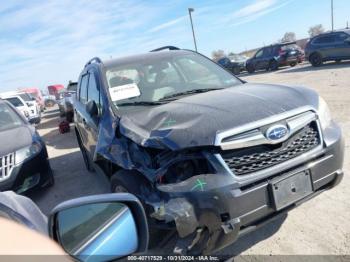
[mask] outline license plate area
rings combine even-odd
[[[306,170],[304,171],[276,178],[270,181],[270,188],[272,195],[274,206],[277,211],[282,209],[287,206],[292,204],[297,201],[309,195],[313,192],[311,180],[310,171]]]

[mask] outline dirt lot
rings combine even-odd
[[[341,184],[335,188],[320,195],[290,212],[286,219],[280,219],[251,234],[241,238],[238,242],[222,251],[221,254],[231,255],[238,254],[262,254],[269,255],[281,254],[285,255],[294,254],[350,254],[350,179],[348,175],[350,170],[349,150],[350,136],[350,63],[342,63],[340,64],[328,64],[319,68],[313,68],[308,65],[303,65],[268,73],[264,72],[240,76],[245,80],[251,82],[286,84],[307,86],[316,90],[322,95],[329,104],[334,118],[341,125],[346,141],[346,149],[344,170],[346,174]],[[84,195],[109,192],[109,184],[105,179],[94,174],[87,172],[73,132],[62,135],[58,133],[57,126],[59,122],[58,110],[53,110],[45,114],[43,122],[38,128],[39,132],[44,138],[47,143],[51,164],[55,172],[56,182],[55,186],[43,192],[31,196],[46,214],[56,205],[64,200]]]

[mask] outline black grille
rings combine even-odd
[[[314,121],[295,134],[286,141],[277,145],[263,145],[250,148],[234,150],[221,151],[221,155],[232,172],[236,175],[242,175],[258,171],[283,162],[298,156],[316,147],[320,142],[317,126]]]

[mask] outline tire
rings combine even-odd
[[[290,62],[290,67],[292,67],[296,66],[297,63],[296,62],[292,62],[291,64]]]
[[[278,63],[276,60],[272,60],[271,62],[270,60],[269,67],[271,71],[275,71],[278,70],[278,66],[279,68]]]
[[[145,210],[147,210],[147,206],[141,196],[145,192],[143,191],[151,190],[151,186],[149,183],[149,181],[136,171],[130,170],[126,170],[122,169],[113,174],[110,180],[111,184],[111,189],[112,193],[129,193],[133,194],[137,196],[141,202]],[[167,230],[150,227],[150,223],[148,223],[149,227],[149,248],[156,248],[163,237],[164,239],[169,231]],[[146,211],[148,222],[150,219]]]
[[[316,67],[321,66],[323,62],[322,59],[321,55],[317,53],[315,53],[311,55],[310,58],[310,62],[312,65],[312,66]]]
[[[88,155],[83,145],[82,144],[80,137],[80,136],[76,130],[76,134],[79,147],[82,153],[83,158],[86,169],[90,172],[94,172],[94,168],[93,168],[88,156]]]
[[[336,63],[340,63],[341,61],[341,59],[336,59],[335,61]]]
[[[247,65],[246,68],[249,74],[250,73],[254,73],[255,71],[255,69],[253,65]]]
[[[238,67],[234,67],[232,70],[233,74],[235,75],[239,75],[240,73],[240,68]]]
[[[67,112],[66,115],[66,120],[70,123],[72,123],[74,118],[74,116],[73,112]]]

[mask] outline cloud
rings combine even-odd
[[[0,6],[0,91],[28,86],[36,86],[42,89],[51,84],[59,83],[65,84],[70,80],[76,80],[85,63],[92,57],[99,56],[103,59],[144,52],[165,45],[172,45],[187,48],[193,48],[192,34],[187,12],[187,3],[180,1],[154,1],[151,5],[148,1],[136,0],[100,0],[96,1],[76,0],[42,0],[11,0]],[[222,44],[222,37],[213,38],[213,34],[219,34],[224,29],[240,24],[252,21],[285,5],[286,1],[266,0],[254,1],[236,11],[237,1],[229,1],[225,2],[212,0],[196,4],[194,14],[194,24],[201,51],[208,46],[213,47]]]
[[[43,1],[34,0],[29,2],[24,2],[20,4],[8,5],[0,10],[3,11],[0,17],[0,33],[2,37],[0,41],[0,80],[1,84],[0,91],[26,86],[37,86],[44,89],[49,85],[55,83],[66,84],[70,79],[76,80],[85,62],[93,56],[98,56],[106,58],[144,51],[150,45],[155,44],[153,36],[144,33],[159,15],[160,7],[147,5],[143,2],[135,0],[123,1],[112,1],[108,0],[92,1],[77,0]]]
[[[263,5],[260,5],[261,9],[260,10],[259,9],[256,5],[256,10],[258,10],[260,11],[253,11],[253,7],[251,10],[251,11],[250,15],[248,10],[245,10],[245,13],[247,13],[247,15],[243,15],[240,20],[232,23],[228,26],[236,26],[248,23],[256,20],[263,16],[264,16],[281,8],[286,5],[292,1],[287,1],[282,3],[271,7],[271,5],[267,5],[267,3],[266,4],[264,9],[263,7],[262,9]],[[269,6],[269,8],[267,8],[265,7]],[[264,2],[269,2],[267,1],[266,1]]]
[[[253,16],[257,13],[262,11],[268,8],[276,3],[276,0],[256,0],[255,2],[242,8],[239,10],[233,13],[232,16],[234,18],[241,18],[246,17]]]
[[[230,27],[240,25],[254,21],[267,14],[277,10],[291,2],[292,0],[287,1],[267,0],[256,0],[250,4],[245,6],[238,10],[233,12],[226,15],[221,19],[219,20],[218,25],[223,26],[221,25],[225,24]]]
[[[189,18],[186,16],[181,16],[181,17],[174,19],[164,23],[152,28],[147,32],[152,33],[154,33],[159,31],[173,26],[183,21],[185,20],[183,19]]]

